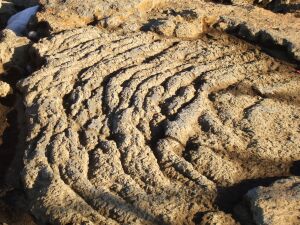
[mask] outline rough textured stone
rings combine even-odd
[[[226,213],[218,211],[216,212],[210,212],[205,214],[201,221],[200,225],[240,225],[228,214],[224,214]]]
[[[33,220],[30,216],[12,208],[0,200],[0,224],[3,225],[36,225]]]
[[[249,205],[253,215],[253,218],[256,224],[271,225],[283,224],[290,225],[295,225],[300,223],[300,181],[299,177],[293,177],[289,178],[276,181],[274,184],[268,187],[260,187],[250,190],[245,197],[245,198]]]
[[[165,1],[149,0],[119,1],[112,0],[104,1],[97,0],[81,1],[69,1],[45,0],[41,2],[44,8],[37,16],[38,22],[47,22],[55,32],[76,27],[82,27],[94,22],[99,21],[107,25],[107,21],[112,21],[119,26],[120,24],[131,23],[133,18],[142,22],[146,22],[150,15],[158,13],[160,17],[162,13],[169,10],[177,15],[180,10],[187,12],[192,11],[194,15],[209,16],[218,19],[215,25],[229,32],[232,32],[239,36],[249,40],[254,41],[268,45],[277,45],[284,46],[287,50],[295,59],[300,60],[300,25],[300,19],[293,14],[277,14],[265,9],[249,5],[227,5],[215,4],[198,0],[163,0]]]
[[[8,83],[7,85],[7,83],[0,80],[0,98],[6,97],[6,96],[12,92],[12,89]]]
[[[1,100],[0,107],[0,153],[3,158],[3,153],[2,144],[3,142],[2,137],[4,132],[8,126],[7,116],[11,109],[6,105],[3,104],[4,98],[11,94],[12,94],[12,90],[11,86],[7,83],[2,81],[3,77],[7,72],[11,72],[13,76],[11,80],[15,80],[19,78],[22,73],[24,72],[24,68],[26,64],[27,59],[25,56],[27,55],[28,45],[29,41],[25,38],[20,38],[16,37],[14,33],[8,30],[0,31],[0,92],[0,96]],[[7,164],[1,161],[0,171],[2,171],[3,164]],[[1,179],[5,174],[1,174]],[[11,106],[13,104],[11,101]]]
[[[28,53],[29,45],[30,41],[27,38],[23,37],[17,37],[12,30],[4,30],[0,32],[0,74],[13,70],[15,76],[20,76],[18,75],[23,74],[26,69],[26,66],[28,62]]]
[[[23,179],[27,194],[31,199],[31,211],[40,221],[61,224],[87,222],[101,223],[142,224],[152,223],[191,224],[196,213],[214,210],[215,185],[226,186],[251,178],[287,175],[292,162],[300,159],[299,144],[300,139],[299,126],[299,92],[300,78],[293,68],[281,63],[262,53],[257,48],[215,31],[194,40],[165,37],[149,32],[112,32],[91,27],[61,32],[34,45],[35,54],[38,60],[46,62],[44,66],[18,85],[25,96],[27,139],[24,161],[25,165]]]

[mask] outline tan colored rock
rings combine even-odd
[[[220,211],[216,211],[218,212],[210,212],[204,215],[200,224],[201,225],[239,225],[239,223],[234,220],[231,215],[225,213]]]
[[[127,20],[132,14],[137,13],[144,13],[152,9],[157,5],[161,5],[166,0],[134,0],[130,1],[124,0],[119,1],[111,0],[105,1],[97,0],[75,1],[77,0],[63,2],[55,0],[41,0],[41,4],[45,7],[43,12],[37,14],[38,22],[45,21],[50,24],[51,28],[56,31],[68,29],[76,27],[82,27],[96,20],[105,19],[103,18],[109,17],[113,14],[123,21]]]
[[[37,59],[46,62],[44,66],[18,85],[25,96],[27,143],[24,160],[25,166],[23,179],[27,195],[31,198],[31,211],[39,221],[62,224],[83,222],[133,224],[191,224],[196,213],[216,210],[213,204],[216,193],[215,186],[228,186],[246,179],[287,175],[292,162],[300,159],[299,106],[299,92],[300,78],[294,71],[293,67],[281,63],[262,53],[256,48],[236,39],[217,32],[211,32],[194,40],[166,37],[149,32],[122,30],[113,32],[90,27],[61,32],[34,45],[34,51]]]
[[[0,81],[0,97],[5,97],[9,94],[12,93],[12,89],[9,84],[6,83],[2,81]]]
[[[92,0],[86,1],[68,1],[62,2],[54,0],[44,0],[42,3],[44,10],[37,14],[37,18],[38,22],[47,22],[55,32],[76,27],[83,27],[90,23],[97,21],[105,25],[109,25],[107,21],[114,22],[110,25],[114,27],[126,24],[130,24],[126,29],[141,28],[137,26],[132,26],[132,21],[139,21],[139,23],[147,23],[147,20],[152,19],[157,15],[157,19],[161,19],[161,16],[168,10],[177,15],[182,11],[193,11],[194,14],[198,15],[199,23],[179,23],[177,29],[177,36],[184,37],[189,36],[187,30],[192,31],[191,36],[194,37],[201,33],[202,25],[202,18],[209,17],[217,19],[215,26],[240,37],[266,45],[279,45],[285,47],[287,50],[295,59],[300,60],[300,23],[300,18],[293,14],[280,14],[272,12],[269,10],[250,5],[227,5],[217,4],[196,0],[183,0],[179,1],[175,0],[162,1],[146,0],[122,1],[108,0],[110,1],[96,1]],[[171,31],[170,30],[165,33],[169,36]]]
[[[260,187],[250,190],[245,197],[249,205],[252,212],[253,218],[256,224],[269,225],[279,225],[277,224],[295,225],[300,223],[300,179],[297,177],[290,177],[290,178],[278,180],[275,183],[268,187]]]
[[[9,71],[9,70],[14,72],[16,77],[17,76],[24,73],[27,64],[29,59],[28,56],[29,42],[30,42],[27,38],[23,37],[17,37],[12,30],[3,30],[0,34],[0,74]]]

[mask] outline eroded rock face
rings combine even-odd
[[[193,16],[200,17],[207,16],[216,18],[214,25],[220,29],[234,34],[240,37],[266,45],[272,46],[277,45],[285,47],[294,59],[300,60],[300,24],[300,20],[296,14],[277,14],[268,10],[250,5],[227,5],[215,4],[198,0],[181,0],[183,1],[167,0],[162,1],[150,0],[118,1],[113,0],[105,1],[70,1],[42,0],[43,10],[37,16],[38,22],[44,22],[48,23],[53,31],[55,32],[76,27],[83,27],[91,23],[98,22],[104,26],[107,26],[108,21],[112,21],[115,26],[123,26],[127,23],[132,24],[133,19],[142,23],[146,23],[150,15],[152,20],[158,13],[158,18],[167,11],[169,11],[178,16],[180,11],[188,12],[193,11]],[[131,30],[133,26],[126,28]]]
[[[82,27],[87,25],[95,20],[99,20],[110,16],[114,14],[118,14],[122,17],[122,21],[126,19],[131,15],[139,11],[139,10],[143,11],[150,10],[156,5],[160,4],[165,1],[149,0],[134,0],[130,1],[124,0],[119,1],[111,0],[106,1],[96,0],[78,1],[74,0],[70,1],[63,1],[65,2],[54,0],[42,0],[41,3],[45,10],[37,15],[39,22],[44,21],[50,24],[51,28],[56,31],[68,29],[76,27]]]
[[[12,84],[16,83],[16,80],[23,78],[24,72],[26,69],[27,54],[29,42],[27,38],[20,38],[15,35],[12,31],[8,30],[4,30],[0,32],[0,149],[1,163],[0,169],[1,173],[0,180],[5,176],[4,171],[11,160],[8,156],[13,154],[13,149],[5,147],[3,144],[5,140],[3,142],[3,137],[9,126],[8,117],[9,114],[12,110],[14,104],[12,96],[13,92]],[[17,136],[13,137],[14,143],[17,143]],[[6,137],[7,139],[7,132]]]
[[[294,225],[299,224],[300,218],[300,179],[297,177],[292,177],[290,178],[284,179],[276,181],[274,184],[268,187],[260,187],[253,189],[246,194],[245,198],[249,205],[253,215],[253,218],[256,224],[263,224],[274,225],[281,224]]]
[[[216,186],[228,186],[245,179],[273,176],[287,175],[292,162],[300,159],[299,104],[299,92],[300,78],[293,68],[283,64],[262,53],[254,47],[220,33],[214,32],[193,40],[165,37],[149,32],[110,32],[90,27],[61,32],[34,45],[35,53],[46,62],[42,68],[19,84],[21,90],[25,96],[27,135],[27,144],[24,161],[25,165],[23,181],[28,195],[31,199],[31,211],[40,221],[61,224],[87,222],[93,223],[150,224],[154,223],[181,224],[192,224],[196,213],[216,210],[213,204],[216,193]]]
[[[8,71],[13,71],[14,75],[14,76],[19,77],[21,73],[22,75],[26,69],[26,66],[28,62],[28,55],[29,45],[30,41],[27,38],[23,37],[17,37],[14,33],[13,31],[6,29],[0,32],[0,74],[10,72]]]
[[[220,212],[216,211],[218,212],[210,212],[204,215],[200,224],[201,225],[241,225],[235,221],[229,214],[225,214],[224,212],[218,211]]]

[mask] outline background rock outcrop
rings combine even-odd
[[[249,191],[245,197],[245,200],[249,206],[252,213],[253,218],[256,224],[266,224],[270,225],[285,224],[298,224],[300,215],[300,179],[297,177],[290,177],[290,178],[278,180],[275,183],[268,187],[258,187]]]
[[[0,165],[0,182],[4,179],[7,168],[10,163],[15,152],[13,147],[18,141],[18,137],[15,135],[17,132],[15,128],[10,129],[12,121],[15,125],[17,122],[17,118],[12,118],[14,107],[14,91],[15,85],[19,79],[24,78],[26,71],[27,62],[28,58],[29,42],[28,38],[17,37],[12,31],[8,30],[0,31],[0,156],[1,160]],[[9,132],[13,136],[10,141]],[[3,136],[5,136],[6,140],[3,140]]]
[[[282,46],[295,59],[300,60],[300,42],[298,37],[300,36],[300,24],[299,19],[296,14],[289,13],[285,14],[281,14],[247,4],[235,5],[227,5],[217,4],[195,0],[190,1],[185,0],[179,1],[170,0],[164,1],[143,0],[125,1],[70,1],[62,2],[54,0],[40,2],[43,6],[43,10],[37,14],[37,22],[44,24],[47,23],[54,32],[77,27],[83,27],[89,24],[99,23],[105,26],[124,26],[124,24],[132,24],[125,29],[133,29],[132,21],[138,21],[145,24],[149,18],[154,19],[157,14],[159,19],[164,12],[171,11],[174,15],[179,15],[179,11],[191,12],[196,17],[200,17],[207,16],[217,18],[214,25],[227,32],[232,33],[247,40],[269,46]]]

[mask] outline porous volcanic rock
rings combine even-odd
[[[27,38],[23,37],[17,37],[13,31],[6,29],[2,31],[0,31],[0,74],[7,73],[13,73],[13,76],[18,77],[26,71],[26,66],[28,62],[28,55],[29,45],[30,41]],[[13,78],[11,79],[15,79],[17,78]]]
[[[245,179],[288,175],[291,164],[300,158],[300,134],[299,130],[300,100],[300,77],[291,66],[281,63],[261,52],[257,48],[218,32],[212,32],[195,39],[166,37],[150,32],[111,32],[93,27],[86,27],[57,33],[33,46],[37,60],[45,63],[43,67],[18,84],[24,98],[27,136],[25,149],[23,180],[27,195],[31,201],[29,205],[36,218],[43,223],[64,224],[70,223],[123,224],[192,224],[197,213],[217,210],[213,203],[216,195],[216,186],[229,186]]]
[[[300,220],[300,181],[299,177],[290,177],[290,178],[278,180],[275,183],[268,187],[258,187],[249,191],[245,197],[245,198],[249,205],[252,212],[253,218],[256,224],[262,224],[275,225],[279,224],[294,225],[299,224]]]
[[[37,22],[47,22],[54,33],[56,32],[77,27],[83,27],[87,25],[98,21],[106,26],[108,21],[112,21],[117,26],[128,23],[132,23],[133,18],[137,21],[142,22],[146,22],[149,18],[153,19],[155,14],[159,17],[167,11],[171,11],[175,16],[180,15],[179,11],[190,12],[197,17],[207,16],[216,18],[215,26],[217,26],[221,29],[251,41],[257,42],[264,45],[273,46],[275,45],[284,46],[294,59],[300,60],[300,24],[300,18],[295,15],[290,13],[284,14],[279,14],[262,8],[247,4],[243,5],[228,5],[216,4],[199,0],[162,0],[164,1],[152,0],[116,1],[114,0],[102,1],[98,0],[78,1],[74,0],[70,1],[44,0],[40,2],[43,6],[43,10],[37,14]]]
[[[6,97],[6,96],[12,92],[12,89],[9,84],[0,80],[0,98]]]
[[[204,215],[201,221],[200,225],[241,225],[235,221],[230,214],[224,214],[226,213],[219,211],[215,211],[217,212],[209,212]]]

